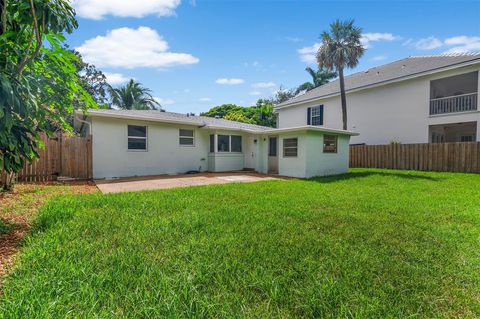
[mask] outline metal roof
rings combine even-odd
[[[345,77],[345,85],[346,91],[356,90],[393,81],[406,79],[417,76],[420,76],[426,73],[440,71],[445,68],[467,64],[471,64],[480,63],[480,53],[465,53],[463,54],[453,54],[433,55],[413,56],[383,65],[371,68],[367,70],[355,73]],[[300,103],[314,100],[333,95],[336,95],[340,93],[339,83],[338,79],[318,87],[275,106],[276,108],[280,108]]]

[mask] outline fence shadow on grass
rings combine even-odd
[[[400,172],[394,171],[390,172],[382,171],[365,171],[363,172],[351,172],[343,174],[331,176],[319,177],[315,177],[307,180],[309,181],[321,183],[330,183],[343,181],[353,179],[363,178],[373,176],[393,177],[412,180],[436,181],[440,181],[445,178],[429,176],[424,174],[420,174],[412,172]]]

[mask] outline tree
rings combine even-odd
[[[297,94],[295,89],[285,89],[284,87],[280,86],[279,90],[276,91],[274,95],[270,100],[273,105],[279,104],[288,100],[296,96]]]
[[[244,107],[233,104],[225,104],[211,108],[209,111],[201,113],[200,115],[204,116],[221,118],[229,120],[253,124],[271,127],[275,127],[276,123],[276,116],[273,111],[273,106],[270,100],[266,99],[259,99],[255,106]]]
[[[329,70],[337,70],[339,77],[342,109],[343,129],[347,131],[347,110],[344,77],[344,67],[354,68],[358,63],[365,50],[361,43],[361,35],[362,29],[354,26],[354,20],[344,21],[337,20],[330,25],[330,32],[324,31],[321,36],[322,43],[317,53],[316,58],[320,68],[325,68]]]
[[[76,69],[80,79],[80,84],[84,89],[85,91],[89,93],[98,105],[99,107],[104,108],[109,108],[109,93],[113,88],[107,83],[107,79],[104,73],[96,68],[94,65],[84,62],[80,53],[74,50],[71,51],[76,55],[78,59],[75,63]],[[79,100],[78,103],[82,103]]]
[[[224,118],[230,113],[237,111],[241,111],[243,107],[233,104],[221,104],[223,105],[216,106],[212,108],[208,111],[206,112],[202,112],[200,115],[209,117],[213,117]]]
[[[312,82],[306,82],[302,84],[297,88],[296,93],[297,94],[298,94],[303,91],[309,91],[319,86],[323,85],[327,83],[332,79],[336,77],[337,77],[337,73],[331,70],[329,70],[325,68],[320,68],[316,71],[311,68],[312,67],[307,67],[305,70],[309,73],[312,78]]]
[[[129,79],[131,80],[125,85],[111,90],[112,104],[116,106],[121,109],[130,110],[146,110],[157,109],[157,107],[161,109],[161,105],[151,94],[151,90],[147,88],[143,87],[141,83],[137,82],[133,79]]]
[[[37,149],[42,146],[39,132],[52,133],[52,126],[62,127],[66,130],[71,129],[65,119],[74,109],[74,101],[81,100],[84,107],[96,107],[95,101],[81,86],[74,62],[78,62],[78,58],[71,52],[65,49],[63,32],[71,33],[77,26],[74,10],[70,5],[70,1],[62,0],[2,0],[0,6],[0,170],[6,171],[9,176],[5,185],[0,185],[5,189],[9,189],[15,173],[22,169],[26,161],[30,162],[38,156]]]

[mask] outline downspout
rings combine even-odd
[[[88,125],[88,135],[91,135],[91,123],[82,119],[78,118],[76,113],[75,115],[75,119],[84,124]]]

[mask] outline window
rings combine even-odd
[[[228,135],[218,135],[218,152],[230,152],[230,136]]]
[[[194,146],[194,132],[193,130],[183,129],[179,129],[179,144],[183,146]]]
[[[214,137],[215,139],[214,134],[212,134],[208,137],[210,137],[210,151],[212,154],[215,150],[214,139]]]
[[[320,106],[312,107],[308,108],[308,116],[307,123],[308,125],[319,126],[323,125],[323,105],[318,105]]]
[[[276,157],[277,155],[277,137],[270,137],[269,140],[269,152],[268,156]]]
[[[141,151],[146,151],[147,149],[147,127],[145,126],[128,125],[128,150]]]
[[[324,135],[324,139],[323,152],[326,153],[337,153],[337,136],[329,135]]]
[[[231,138],[231,152],[242,152],[242,137],[240,136],[236,136],[232,135]]]
[[[297,157],[298,149],[298,138],[286,138],[288,139],[283,139],[283,156],[286,157]]]
[[[475,141],[475,136],[471,135],[462,135],[460,139],[461,142],[471,142]]]

